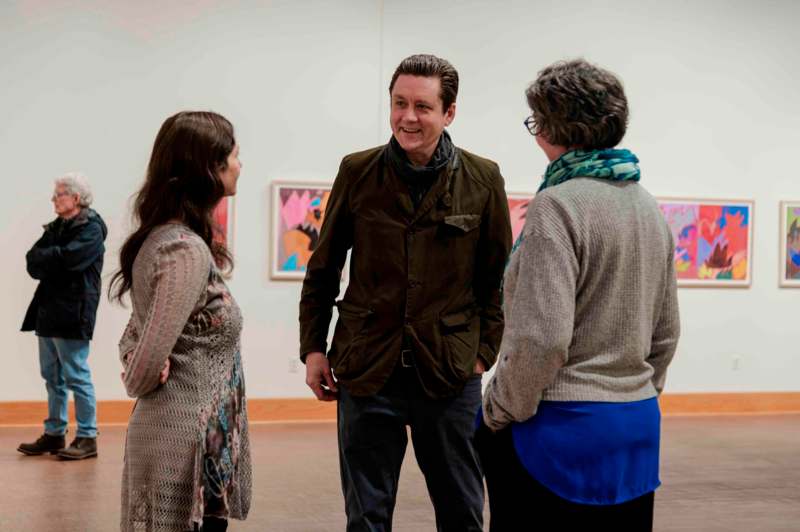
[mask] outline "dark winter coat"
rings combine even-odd
[[[397,366],[403,349],[410,351],[422,386],[431,398],[456,396],[472,373],[478,356],[488,369],[495,361],[503,330],[501,287],[504,265],[512,243],[507,198],[497,164],[457,148],[456,155],[415,209],[407,186],[384,162],[384,146],[345,157],[331,191],[317,249],[311,256],[304,281],[300,306],[300,356],[313,351],[326,352],[329,324],[347,252],[351,250],[349,286],[342,300],[337,302],[338,319],[327,356],[339,383],[353,395],[364,396],[378,392]]]
[[[104,241],[107,235],[107,227],[98,213],[86,207],[74,218],[67,220],[59,218],[44,226],[44,233],[26,255],[27,270],[31,277],[40,281],[24,319],[21,331],[34,331],[38,336],[88,340],[92,338],[101,290],[101,275],[103,263]]]

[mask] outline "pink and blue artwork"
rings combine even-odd
[[[781,202],[780,210],[781,216],[781,270],[780,285],[787,287],[800,287],[800,202],[787,202]]]
[[[753,201],[659,199],[659,206],[671,230],[675,244],[675,266],[679,286],[749,286],[751,281]]]
[[[308,183],[272,182],[272,237],[270,259],[270,276],[274,279],[303,279],[310,258],[316,246],[324,219],[331,186],[326,184]]]
[[[527,210],[530,203],[534,196],[534,193],[507,193],[508,208],[510,216],[512,235],[512,243],[515,243],[521,233],[525,223]]]

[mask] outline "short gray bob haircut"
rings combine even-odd
[[[93,201],[93,197],[90,185],[86,176],[79,172],[68,172],[55,180],[55,187],[63,186],[69,194],[79,194],[79,205],[82,207],[89,207]]]

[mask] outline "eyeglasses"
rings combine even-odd
[[[540,132],[537,125],[533,114],[525,119],[523,123],[528,131],[531,135],[535,136]]]
[[[61,197],[68,196],[72,195],[68,192],[66,191],[62,191],[60,192],[56,192],[51,196],[51,200],[54,201],[58,198]]]

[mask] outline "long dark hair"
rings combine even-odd
[[[134,261],[143,243],[153,228],[172,220],[181,221],[206,242],[218,267],[231,271],[234,260],[225,245],[214,239],[215,225],[212,216],[214,208],[224,196],[225,188],[217,173],[227,167],[227,159],[236,145],[232,124],[221,115],[211,112],[186,112],[176,113],[165,121],[156,136],[144,184],[135,196],[133,214],[138,227],[127,239],[120,250],[120,269],[113,275],[109,288],[109,298],[121,303],[123,297],[132,287],[132,274]]]

